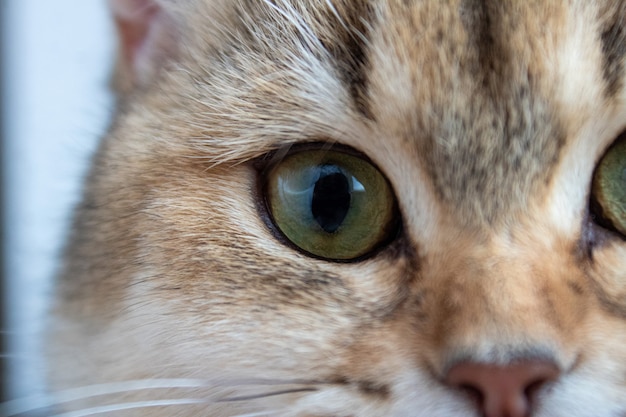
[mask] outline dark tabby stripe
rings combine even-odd
[[[502,21],[503,5],[498,2],[494,2],[475,0],[467,0],[461,4],[460,14],[467,33],[477,52],[477,58],[476,63],[484,85],[490,93],[499,96],[501,89],[499,84],[508,84],[509,80],[505,70],[510,58],[509,48],[502,44],[505,40],[502,35],[503,30],[498,23]]]
[[[368,95],[368,76],[369,68],[368,43],[370,29],[375,23],[375,15],[369,2],[358,0],[353,2],[339,12],[345,12],[341,16],[342,22],[336,22],[336,18],[328,20],[336,23],[329,32],[336,36],[320,39],[334,59],[334,64],[342,80],[348,87],[356,110],[367,119],[374,120],[375,116],[371,110]]]
[[[626,35],[625,31],[626,21],[626,4],[622,4],[616,12],[613,20],[609,22],[608,26],[601,35],[602,48],[603,54],[603,72],[607,87],[606,94],[610,97],[615,95],[620,89],[623,83],[622,76],[624,64],[624,56],[626,53]]]

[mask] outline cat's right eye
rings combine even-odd
[[[595,221],[602,226],[615,231],[626,237],[626,133],[623,133],[609,149],[603,157],[596,168],[593,179],[592,185],[591,198],[592,204],[591,208]]]
[[[308,254],[329,260],[348,261],[360,259],[387,243],[396,235],[399,222],[395,197],[390,185],[381,172],[367,160],[350,152],[339,150],[308,149],[290,153],[270,169],[266,177],[265,196],[268,210],[275,225],[289,241]]]

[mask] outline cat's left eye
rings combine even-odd
[[[305,252],[314,256],[331,260],[348,261],[362,258],[391,240],[397,232],[399,224],[395,196],[387,180],[375,166],[364,158],[341,150],[308,149],[290,153],[270,169],[266,177],[265,192],[266,203],[274,224],[290,242]]]
[[[592,206],[591,208],[592,214],[597,223],[607,228],[616,231],[626,238],[626,133],[620,136],[604,155],[596,168],[593,178],[591,196]]]

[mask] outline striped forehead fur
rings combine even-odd
[[[545,185],[569,135],[552,98],[559,93],[554,59],[568,34],[568,8],[597,8],[584,3],[510,2],[466,0],[449,1],[453,7],[440,7],[440,3],[391,1],[383,2],[324,0],[304,2],[268,1],[223,2],[213,28],[194,24],[195,32],[191,33],[193,57],[180,63],[183,70],[173,76],[172,95],[179,104],[166,108],[187,108],[194,117],[183,127],[170,126],[176,136],[186,138],[186,152],[215,163],[241,162],[255,158],[283,144],[314,140],[339,141],[355,124],[389,126],[400,123],[411,127],[403,138],[410,153],[424,166],[440,199],[481,223],[493,224],[528,203],[526,197]],[[619,86],[619,69],[623,58],[622,33],[624,6],[595,11],[606,15],[604,35],[593,41],[604,51],[604,66],[597,71],[608,86]],[[384,57],[411,75],[405,88],[412,97],[395,120],[380,120],[381,108],[391,105],[370,92],[384,89],[392,76],[370,62],[373,54]],[[194,82],[198,88],[177,88],[180,83]],[[214,16],[216,5],[198,1],[197,7],[211,7]],[[176,91],[186,91],[194,97],[176,97]],[[388,38],[399,46],[390,49],[383,39]],[[590,39],[596,36],[594,30],[588,30]]]

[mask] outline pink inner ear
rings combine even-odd
[[[141,85],[149,82],[163,64],[164,60],[172,58],[175,53],[176,35],[172,19],[166,13],[156,0],[110,0],[111,8],[117,24],[120,42],[120,54],[123,76],[127,78],[132,85]]]

